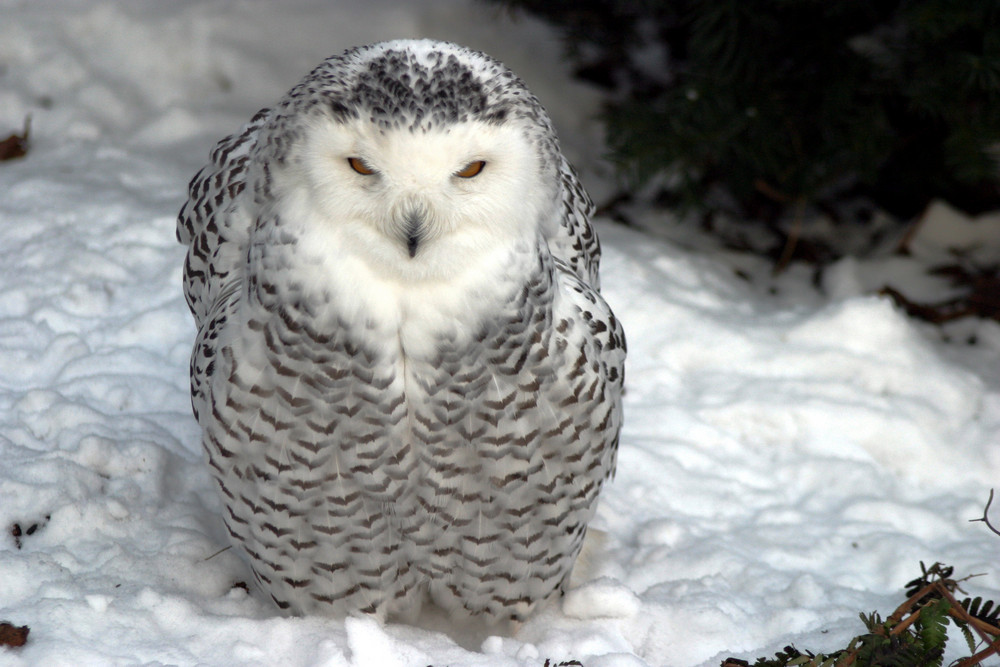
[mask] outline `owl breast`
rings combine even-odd
[[[212,370],[210,403],[215,417],[206,430],[206,449],[227,505],[227,525],[236,540],[245,545],[254,572],[279,606],[296,612],[405,614],[427,595],[444,608],[519,620],[563,586],[578,552],[601,485],[612,468],[618,426],[614,382],[608,383],[600,345],[570,275],[558,272],[550,256],[535,253],[528,280],[499,282],[490,297],[490,315],[458,318],[415,300],[386,323],[382,307],[353,310],[349,318],[314,294],[288,295],[262,279],[251,280],[251,297],[219,327],[225,344]],[[438,317],[444,324],[435,328],[429,344],[426,322]],[[388,292],[372,302],[392,301]]]

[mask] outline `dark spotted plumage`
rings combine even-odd
[[[559,150],[551,124],[538,102],[507,68],[487,56],[446,43],[397,41],[348,51],[321,64],[272,109],[262,111],[242,131],[221,141],[193,182],[178,221],[178,239],[188,247],[183,286],[199,330],[191,362],[192,405],[203,430],[203,444],[226,509],[223,520],[262,586],[280,608],[300,613],[410,615],[427,596],[450,612],[520,621],[565,586],[604,482],[613,473],[620,423],[625,341],[618,322],[598,292],[599,245],[590,222],[591,202]],[[477,148],[488,158],[476,181],[455,180],[456,167],[426,176],[418,167],[394,165],[388,156],[419,154],[424,140],[442,148],[427,155],[428,173],[460,136],[479,143],[476,127],[502,137]],[[351,172],[344,158],[366,149],[373,157],[372,175]],[[475,216],[474,210],[498,211],[496,221]],[[484,243],[469,228],[481,225]],[[524,215],[507,215],[523,203]]]

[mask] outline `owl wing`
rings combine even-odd
[[[560,155],[558,167],[562,207],[558,214],[560,218],[554,234],[548,239],[549,249],[553,256],[568,266],[578,278],[598,291],[600,287],[599,278],[600,243],[591,223],[591,218],[595,210],[592,201],[580,181],[576,172],[566,159]]]
[[[245,260],[250,229],[253,220],[241,195],[246,187],[248,162],[262,126],[270,119],[270,109],[262,109],[238,132],[220,141],[212,151],[211,162],[199,171],[189,183],[189,197],[179,213],[176,231],[178,241],[188,247],[184,270],[184,291],[186,300],[199,328],[203,326],[227,285],[239,280]]]

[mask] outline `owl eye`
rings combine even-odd
[[[472,178],[480,174],[487,163],[481,159],[470,163],[461,170],[455,173],[455,175],[461,178]]]
[[[356,172],[363,175],[373,175],[376,173],[374,169],[370,168],[361,158],[353,157],[349,157],[348,162],[351,168]]]

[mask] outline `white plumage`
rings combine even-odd
[[[210,467],[226,507],[225,524],[264,589],[281,608],[300,613],[410,615],[428,596],[447,611],[517,621],[564,588],[603,484],[613,471],[620,425],[625,342],[621,327],[598,292],[598,244],[589,220],[593,206],[559,149],[550,121],[536,99],[510,71],[484,54],[437,41],[394,41],[356,49],[326,60],[280,101],[216,147],[211,162],[195,176],[178,222],[178,239],[188,246],[184,292],[199,329],[191,364],[192,400]]]

